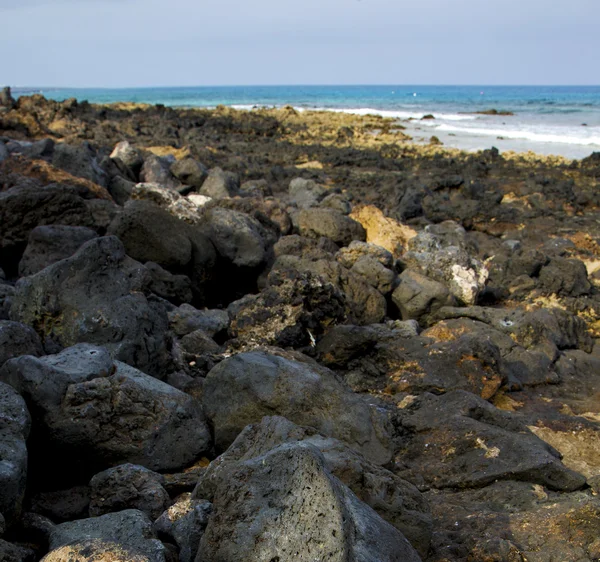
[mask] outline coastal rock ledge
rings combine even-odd
[[[74,100],[55,102],[38,95],[15,98],[7,88],[0,93],[0,555],[1,561],[304,562],[594,562],[600,555],[600,154],[578,161],[487,151],[468,153],[412,144],[394,121],[381,117],[279,109],[185,109],[123,104],[100,106]]]

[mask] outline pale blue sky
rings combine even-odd
[[[600,84],[600,0],[351,0],[305,0],[298,2],[267,0],[170,0],[0,0],[0,18],[3,30],[0,41],[0,85],[90,87],[265,84]]]

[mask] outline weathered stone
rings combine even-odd
[[[499,410],[484,400],[464,391],[458,391],[439,396],[428,394],[419,397],[399,412],[399,420],[406,432],[403,445],[398,453],[406,469],[399,471],[399,475],[414,483],[439,489],[450,488],[481,487],[498,480],[521,480],[542,485],[554,490],[571,491],[581,488],[585,483],[584,477],[562,465],[558,452],[534,435],[511,414]]]
[[[400,223],[389,217],[386,217],[381,210],[374,206],[356,206],[350,216],[362,225],[366,232],[366,242],[382,247],[391,252],[394,257],[399,258],[404,252],[404,250],[410,240],[417,234],[415,230],[408,226]]]
[[[159,157],[153,154],[149,154],[145,159],[139,174],[140,182],[144,183],[157,184],[166,188],[175,190],[181,186],[181,183],[171,174],[170,169],[171,162],[168,159]]]
[[[85,227],[54,225],[38,226],[31,231],[27,246],[19,264],[19,276],[25,276],[35,274],[51,264],[71,256],[85,243],[99,236],[94,230]]]
[[[435,312],[444,306],[451,306],[454,300],[446,286],[415,271],[406,269],[399,277],[399,284],[392,294],[392,300],[398,308],[403,319],[407,320],[409,319],[422,320],[423,323],[427,323],[429,315]]]
[[[102,186],[106,186],[107,180],[106,174],[100,167],[96,161],[94,150],[87,142],[79,146],[70,145],[65,143],[57,143],[54,148],[52,160],[52,165],[66,171],[74,176],[84,178]]]
[[[91,551],[92,560],[100,560],[99,550],[105,552],[104,556],[117,554],[117,560],[128,560],[139,562],[147,560],[151,562],[165,562],[165,547],[156,537],[149,519],[141,512],[137,510],[125,510],[120,512],[103,515],[103,516],[63,523],[54,527],[50,533],[49,542],[50,549],[54,551],[63,547],[67,547],[67,551],[51,553],[45,560],[66,560],[83,553],[84,549]],[[87,544],[79,546],[83,541]]]
[[[5,320],[0,320],[0,368],[9,359],[23,355],[30,355],[39,356],[43,354],[43,348],[39,337],[35,331],[30,327],[17,322]]]
[[[160,475],[141,466],[130,464],[124,464],[96,474],[90,481],[91,494],[89,508],[89,513],[92,518],[108,513],[121,511],[125,509],[136,509],[147,515],[151,521],[156,520],[167,507],[170,501],[169,495],[163,487],[164,478]]]
[[[0,378],[22,394],[35,416],[37,436],[35,453],[45,459],[45,470],[73,470],[81,463],[80,473],[97,471],[122,463],[140,464],[153,470],[181,469],[210,447],[210,437],[200,405],[193,398],[158,380],[119,362],[114,365],[107,350],[81,343],[58,354],[37,358],[26,356],[9,360],[0,371]],[[57,450],[64,451],[64,455],[50,454]]]
[[[228,313],[224,310],[212,309],[199,310],[188,304],[183,304],[179,307],[169,312],[168,316],[171,328],[179,336],[184,336],[194,331],[201,329],[208,335],[212,337],[216,335],[227,331],[230,322]]]
[[[290,195],[291,202],[295,204],[298,208],[303,209],[316,206],[320,200],[324,198],[328,191],[322,186],[311,180],[300,178],[294,178],[289,185],[288,192]]]
[[[341,246],[346,246],[354,240],[362,241],[366,241],[366,234],[362,226],[357,222],[337,211],[333,209],[323,208],[308,208],[300,211],[297,218],[299,231],[301,235],[313,238],[318,238],[322,236],[328,237]]]
[[[311,428],[304,428],[296,425],[283,417],[264,417],[260,424],[247,426],[225,453],[212,462],[200,478],[193,497],[212,500],[217,487],[226,484],[229,472],[234,465],[262,456],[283,444],[300,443],[315,447],[323,456],[326,468],[355,493],[357,497],[369,505],[383,518],[402,532],[422,556],[427,553],[431,536],[431,520],[428,506],[419,491],[412,485],[385,469],[372,463],[363,456],[337,440],[320,434]]]
[[[409,251],[402,257],[409,265],[421,270],[423,274],[446,285],[452,294],[462,302],[468,305],[474,304],[480,292],[485,285],[489,274],[487,267],[480,261],[471,256],[467,248],[466,233],[463,227],[451,221],[447,221],[439,225],[431,225],[409,241]]]
[[[6,384],[0,382],[0,512],[10,526],[20,514],[26,486],[28,457],[26,445],[26,440],[29,435],[31,421],[29,413],[24,400],[15,390]]]
[[[239,187],[239,179],[237,175],[233,173],[224,171],[220,168],[214,168],[209,171],[208,177],[204,180],[200,189],[200,194],[217,199],[232,197],[237,194]]]
[[[276,414],[284,416],[296,423],[317,428],[326,435],[340,439],[378,464],[384,464],[390,457],[388,437],[380,412],[368,406],[364,400],[347,389],[332,372],[313,363],[298,362],[288,357],[258,351],[236,355],[223,361],[211,370],[206,379],[203,390],[203,403],[207,414],[214,426],[216,446],[221,450],[225,450],[248,424],[259,422],[264,415]]]
[[[263,228],[257,220],[243,213],[223,208],[217,207],[212,209],[207,213],[205,226],[207,235],[213,243],[219,255],[237,267],[254,268],[264,264],[267,257],[267,251],[266,234]]]
[[[194,562],[198,551],[201,539],[205,531],[212,508],[212,504],[208,501],[191,499],[190,494],[185,494],[155,521],[154,528],[159,535],[165,537],[176,544],[178,548],[180,562]]]
[[[201,188],[208,175],[208,169],[202,164],[192,158],[183,158],[185,159],[175,161],[170,168],[171,173],[184,184],[191,186],[197,189]]]
[[[129,256],[141,262],[152,261],[166,268],[181,267],[186,266],[192,259],[192,246],[189,235],[189,226],[173,217],[166,211],[148,201],[142,201],[134,200],[127,203],[123,211],[111,224],[109,228],[109,234],[117,235],[123,243],[126,251]]]
[[[311,340],[320,337],[330,326],[345,321],[345,299],[343,294],[333,286],[310,272],[299,272],[295,270],[273,270],[268,277],[268,286],[257,295],[249,295],[230,305],[229,309],[232,319],[230,330],[231,335],[248,344],[276,345],[282,347],[300,347],[311,344]]]
[[[419,556],[400,532],[380,518],[371,508],[359,501],[353,493],[327,471],[324,459],[316,448],[300,443],[282,445],[261,456],[239,463],[229,471],[227,482],[216,488],[212,512],[195,561],[238,560],[256,561],[293,558],[304,561],[326,559],[334,561],[361,560],[365,562],[420,561]]]
[[[139,177],[139,174],[143,164],[144,160],[139,150],[134,147],[127,141],[120,141],[114,148],[110,156],[111,159],[122,169],[134,180]]]
[[[166,335],[167,327],[167,316],[162,304],[148,300],[144,294],[149,282],[149,275],[143,266],[127,257],[122,243],[114,236],[94,239],[85,244],[71,257],[51,265],[33,276],[24,278],[19,281],[11,310],[11,318],[32,326],[42,338],[50,338],[65,347],[81,342],[86,342],[104,345],[112,352],[113,356],[152,374],[162,375],[168,360]]]

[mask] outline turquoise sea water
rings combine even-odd
[[[114,89],[64,89],[14,90],[16,95],[38,92],[50,98],[61,100],[72,97],[98,103],[125,101],[188,107],[213,107],[220,104],[246,109],[256,106],[276,106],[291,105],[299,109],[317,109],[343,111],[361,114],[375,113],[399,119],[416,140],[426,141],[433,135],[438,136],[446,145],[469,149],[488,148],[493,145],[502,150],[529,150],[549,154],[555,153],[571,157],[582,157],[600,149],[600,86],[388,86],[247,86]],[[494,109],[515,113],[510,116],[478,115],[474,112]],[[419,120],[426,114],[435,115],[433,120]]]

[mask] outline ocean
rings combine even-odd
[[[300,110],[314,109],[365,114],[377,114],[397,119],[417,142],[427,142],[435,135],[447,146],[469,150],[479,150],[495,146],[501,151],[531,151],[541,154],[554,154],[572,158],[581,158],[600,150],[600,86],[379,86],[244,86],[108,89],[65,89],[61,88],[13,89],[14,96],[40,92],[48,98],[63,100],[71,97],[95,103],[139,102],[179,107],[212,107],[223,105],[249,110],[257,106],[275,107],[290,105]],[[492,115],[477,113],[495,110],[503,114]],[[421,119],[426,115],[433,115],[433,119]]]

